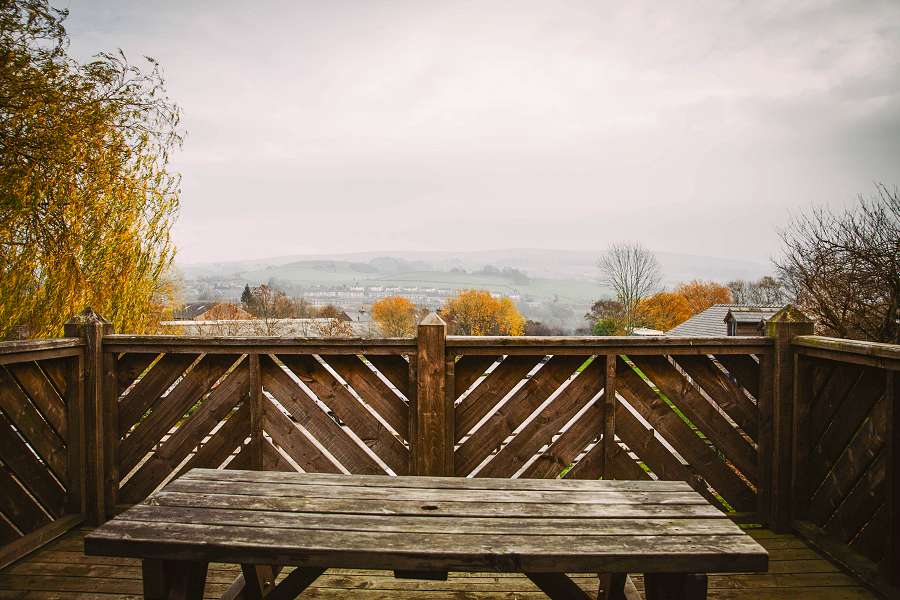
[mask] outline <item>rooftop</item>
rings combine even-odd
[[[669,336],[681,337],[700,336],[728,336],[726,318],[729,313],[739,322],[755,322],[773,314],[782,308],[773,306],[756,306],[736,304],[716,304],[692,317],[665,333]]]

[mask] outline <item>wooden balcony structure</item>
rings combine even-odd
[[[412,339],[344,339],[230,338],[119,335],[89,310],[69,322],[64,339],[0,343],[0,598],[123,598],[140,596],[140,569],[134,561],[82,555],[82,535],[193,467],[371,474],[482,477],[652,479],[684,481],[750,531],[771,553],[770,573],[710,577],[711,598],[896,598],[900,563],[900,498],[898,381],[900,346],[813,337],[811,324],[790,307],[769,321],[767,336],[708,338],[560,337],[453,337],[436,316],[425,319]],[[541,593],[523,578],[493,574],[453,575],[445,582],[394,580],[382,572],[329,572],[302,597],[427,598],[539,598]],[[210,571],[209,594],[225,587],[235,576],[224,566]]]

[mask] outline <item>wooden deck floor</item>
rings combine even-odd
[[[85,556],[82,551],[82,538],[88,529],[80,529],[71,532],[27,557],[0,571],[0,599],[12,598],[31,599],[115,600],[141,598],[140,562],[129,559]],[[796,537],[760,529],[750,531],[770,552],[770,572],[765,574],[710,576],[710,599],[807,600],[851,600],[877,598],[855,579],[847,575]],[[300,598],[350,598],[366,600],[456,599],[527,600],[547,598],[522,576],[490,574],[452,574],[446,582],[399,580],[384,572],[334,570],[326,573]],[[212,564],[206,590],[208,598],[217,598],[238,574],[235,566]],[[596,594],[597,578],[586,576],[576,579],[587,590]],[[637,587],[642,588],[640,578],[636,578]]]

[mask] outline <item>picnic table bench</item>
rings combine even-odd
[[[767,551],[683,481],[544,480],[366,476],[194,469],[85,537],[85,553],[143,559],[144,598],[202,598],[208,562],[240,563],[243,575],[231,586],[225,598],[294,599],[328,568],[394,570],[395,576],[428,579],[445,578],[448,571],[523,573],[552,599],[585,599],[589,597],[566,573],[598,573],[608,598],[625,598],[627,573],[644,573],[647,600],[706,598],[706,572],[766,571],[768,559]],[[297,567],[275,585],[282,566]]]

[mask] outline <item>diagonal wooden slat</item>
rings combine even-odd
[[[853,488],[824,526],[824,530],[845,543],[851,542],[862,529],[871,519],[879,508],[885,496],[884,492],[887,474],[887,453],[882,451],[864,472]],[[877,560],[882,557],[873,557]]]
[[[397,438],[379,421],[369,412],[313,357],[308,355],[285,355],[280,358],[290,370],[343,422],[378,456],[398,475],[409,473],[409,452]]]
[[[39,505],[13,478],[5,467],[0,466],[0,511],[8,519],[21,531],[27,534],[50,522],[50,518],[42,511]]]
[[[494,406],[514,388],[545,356],[508,356],[476,387],[459,404],[455,410],[456,427],[455,425],[457,442],[465,435],[486,415],[492,410]]]
[[[822,482],[813,492],[809,501],[808,519],[818,524],[824,524],[846,497],[861,474],[867,469],[880,453],[884,447],[888,431],[888,401],[883,395],[878,401],[867,418],[843,450]]]
[[[193,405],[198,403],[212,386],[234,363],[238,357],[234,355],[206,355],[178,383],[168,394],[163,402],[157,402],[149,416],[139,423],[120,445],[119,465],[121,474],[127,474],[185,415]]]
[[[462,476],[468,475],[486,458],[550,396],[565,382],[586,359],[586,357],[568,356],[554,356],[510,398],[479,427],[456,451],[455,466],[457,475]],[[489,376],[473,393],[491,380]],[[533,366],[537,357],[530,357],[530,361]],[[487,402],[490,398],[482,395],[482,401]],[[498,369],[503,367],[502,362]]]
[[[479,378],[483,375],[488,368],[496,362],[500,357],[490,356],[464,355],[457,360],[454,366],[454,374],[455,398],[459,398]]]
[[[295,471],[294,467],[287,462],[271,443],[266,440],[263,444],[263,467],[265,471],[272,471],[293,472]]]
[[[59,480],[65,481],[67,473],[67,453],[64,443],[43,418],[38,411],[24,394],[6,370],[0,368],[0,408],[33,449],[50,468]]]
[[[243,362],[211,391],[209,395],[198,407],[152,455],[120,489],[120,498],[127,502],[137,502],[148,496],[202,441],[216,425],[231,414],[239,402],[249,396],[249,376]]]
[[[55,359],[43,360],[38,363],[40,367],[55,389],[57,394],[61,398],[65,398],[68,387],[68,372],[74,358],[59,358]]]
[[[12,425],[2,413],[0,413],[0,459],[15,476],[20,481],[27,487],[29,491],[52,516],[62,516],[66,500],[66,491],[50,474],[46,466],[39,461],[32,452],[12,429]]]
[[[594,403],[536,460],[522,473],[521,478],[558,478],[564,470],[572,465],[580,453],[593,441],[599,438],[602,433],[604,416],[603,407],[598,403]]]
[[[546,444],[550,442],[553,436],[585,406],[604,387],[605,373],[600,361],[595,360],[581,373],[537,415],[502,448],[477,475],[484,477],[510,477],[514,474]],[[568,366],[561,369],[565,381],[588,357],[565,357],[573,359],[568,362]],[[552,361],[545,368],[551,367]],[[503,411],[502,407],[498,413]]]
[[[267,356],[262,356],[261,360],[263,385],[286,410],[317,440],[327,440],[327,449],[350,472],[360,474],[384,474],[384,470],[364,451],[348,435],[331,417],[321,410],[311,398],[277,365]]]
[[[283,449],[305,472],[332,473],[337,473],[341,472],[274,404],[266,401],[263,408],[263,425],[266,432],[272,437],[272,441]]]
[[[198,355],[194,354],[165,354],[152,368],[119,402],[118,414],[119,434],[123,438],[138,421],[183,374],[186,369],[195,361]]]
[[[635,364],[687,417],[751,482],[755,483],[759,480],[758,458],[756,450],[674,367],[664,356],[636,356],[631,358]]]
[[[729,377],[713,364],[707,356],[682,356],[674,357],[677,363],[738,426],[755,440],[758,434],[759,415],[757,407],[747,396]]]
[[[759,399],[759,390],[760,368],[759,364],[752,355],[733,354],[724,354],[720,355],[715,355],[715,359],[721,364],[736,381],[736,383],[748,391],[755,399]]]
[[[849,392],[846,400],[840,404],[832,420],[824,431],[818,442],[813,445],[810,455],[809,476],[814,486],[818,486],[824,479],[853,436],[870,413],[878,400],[884,395],[885,379],[883,374],[874,369],[867,367]]]
[[[697,472],[701,475],[737,510],[742,511],[755,509],[756,503],[754,492],[747,483],[730,467],[723,462],[713,449],[701,440],[661,397],[657,395],[623,360],[619,359],[617,373],[618,393],[648,422],[690,463]]]
[[[67,440],[67,421],[65,404],[54,387],[35,362],[10,364],[6,367],[10,373],[44,418],[63,441]]]
[[[367,404],[375,409],[378,413],[404,440],[408,437],[409,423],[409,406],[401,399],[373,372],[356,355],[332,355],[322,357],[357,393]]]
[[[119,396],[136,381],[159,355],[155,353],[127,353],[117,358],[116,363],[116,367],[118,390]]]
[[[393,355],[367,355],[365,358],[394,386],[398,389],[403,396],[408,399],[410,398],[409,381],[409,371],[410,367],[408,361],[401,356]]]
[[[815,444],[820,440],[826,429],[834,419],[834,415],[848,397],[851,391],[864,374],[864,370],[861,366],[839,363],[835,363],[825,370],[827,375],[823,379],[818,390],[812,398],[809,413],[809,434],[811,442]]]
[[[219,468],[237,448],[243,446],[244,440],[250,436],[249,413],[248,403],[244,402],[237,411],[231,414],[222,427],[213,434],[197,451],[193,456],[178,472],[175,476],[176,479],[193,468]]]
[[[566,479],[596,479],[602,476],[606,479],[635,480],[647,480],[651,477],[628,454],[619,444],[613,444],[609,464],[612,471],[608,474],[602,474],[602,461],[603,445],[598,443],[581,458],[565,476]]]
[[[694,470],[692,466],[683,464],[656,436],[653,429],[649,429],[634,416],[621,401],[617,401],[615,417],[616,433],[622,442],[648,466],[659,479],[673,481],[686,481],[697,491],[703,495],[715,506],[722,506],[720,501],[711,493],[703,480]]]

